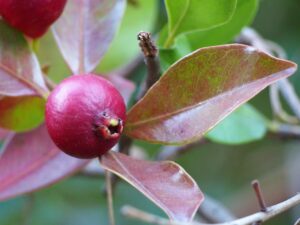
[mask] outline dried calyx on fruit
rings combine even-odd
[[[89,158],[100,157],[114,146],[118,141],[123,128],[126,116],[126,107],[123,98],[113,85],[108,81],[102,77],[91,74],[85,75],[74,75],[62,81],[52,92],[48,98],[46,106],[46,123],[49,134],[56,145],[64,152],[72,156],[80,158]]]
[[[67,0],[12,0],[0,0],[0,13],[3,18],[13,27],[19,30],[29,37],[33,38],[37,38],[43,35],[47,31],[49,27],[61,14],[65,6]]]

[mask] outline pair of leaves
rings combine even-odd
[[[257,9],[258,1],[256,0],[237,0],[236,8],[231,18],[226,22],[220,25],[203,30],[194,30],[184,34],[178,35],[172,48],[168,49],[161,48],[160,53],[161,64],[164,70],[165,70],[176,61],[185,55],[199,48],[203,47],[227,43],[227,42],[232,40],[240,31],[243,27],[249,24],[253,19]],[[239,144],[249,142],[263,137],[267,129],[264,120],[256,111],[253,107],[248,106],[242,108],[231,115],[221,124],[215,128],[206,136],[211,140],[225,144]],[[164,40],[165,31],[163,29],[160,42]],[[251,115],[247,120],[243,115],[247,116]],[[253,128],[257,130],[257,132],[253,132]],[[218,7],[222,7],[221,3]],[[170,18],[173,15],[169,15]],[[169,13],[172,14],[171,10]]]

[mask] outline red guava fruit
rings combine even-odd
[[[126,107],[123,98],[115,87],[107,80],[99,76],[91,74],[85,75],[74,75],[64,80],[52,91],[47,100],[46,107],[46,123],[49,134],[53,141],[61,150],[70,155],[79,158],[89,158],[100,157],[113,147],[118,141],[122,132],[126,116]]]
[[[66,3],[66,0],[0,0],[0,14],[8,24],[24,33],[26,35],[34,39],[40,37],[47,31],[49,27],[62,13]]]

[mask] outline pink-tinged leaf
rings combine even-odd
[[[134,138],[141,139],[155,143],[174,144],[182,144],[191,142],[198,139],[239,106],[257,94],[266,87],[280,79],[288,77],[295,72],[297,65],[292,62],[275,58],[252,47],[243,45],[234,44],[229,45],[210,47],[200,49],[183,58],[170,67],[160,79],[132,109],[128,114],[125,130],[126,134]]]
[[[197,210],[204,199],[204,197],[198,186],[192,178],[188,175],[186,171],[174,162],[167,161],[155,162],[134,159],[123,154],[111,151],[103,156],[101,160],[101,163],[103,167],[119,176],[128,182],[162,209],[172,220],[185,222],[192,220]]]
[[[0,20],[0,89],[0,95],[12,96],[33,95],[47,96],[48,90],[46,87],[39,64],[36,57],[32,52],[29,47],[26,41],[21,33],[13,29]]]
[[[63,14],[58,21],[54,24],[53,29],[54,36],[62,54],[74,74],[91,72],[95,68],[108,48],[120,24],[126,5],[126,0],[70,0],[67,4]]]
[[[129,100],[133,93],[135,89],[135,85],[133,82],[122,77],[117,75],[111,75],[106,78],[110,81],[110,82],[114,84],[114,85],[120,93],[124,99],[127,104]]]
[[[30,132],[21,134],[15,134],[4,146],[3,154],[0,159],[0,201],[8,199],[24,193],[30,192],[56,182],[77,171],[87,164],[88,161],[76,159],[65,154],[57,148],[51,140],[44,125]]]

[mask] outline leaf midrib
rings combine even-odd
[[[27,79],[25,79],[21,76],[18,76],[14,71],[2,64],[0,64],[0,69],[4,70],[7,74],[11,76],[15,79],[17,80],[21,83],[28,87],[28,88],[32,90],[38,94],[42,97],[46,95],[45,91],[37,85],[34,84],[34,83]]]
[[[164,44],[164,48],[169,48],[171,44],[173,41],[175,35],[186,15],[190,6],[190,0],[187,0],[186,5],[186,7],[185,7],[181,17],[179,19],[177,23],[176,24],[176,25],[170,33],[168,31],[168,37],[165,43]]]
[[[222,93],[223,94],[213,96],[213,97],[206,100],[193,105],[182,108],[183,109],[176,110],[172,112],[161,115],[156,116],[151,118],[142,120],[137,122],[132,122],[134,123],[127,122],[126,127],[126,129],[130,129],[133,127],[139,126],[143,124],[151,123],[151,122],[160,120],[164,118],[168,118],[181,113],[184,112],[188,111],[188,110],[196,108],[202,105],[202,104],[206,104],[208,102],[213,100],[211,99],[217,98],[222,95],[224,95],[234,91],[237,89],[239,89],[262,80],[268,79],[281,73],[283,73],[282,78],[286,77],[292,74],[292,72],[289,73],[288,71],[292,69],[293,71],[297,69],[290,67],[276,73],[266,76],[263,78],[250,82],[248,82],[244,84],[233,88],[229,90]],[[285,71],[287,71],[286,74],[285,73],[284,75]]]

